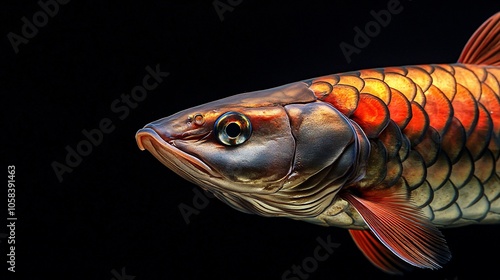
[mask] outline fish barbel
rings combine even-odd
[[[184,178],[211,192],[219,199],[238,210],[269,217],[286,217],[326,226],[347,228],[357,245],[374,265],[389,273],[398,273],[413,266],[434,269],[439,268],[449,260],[451,255],[439,228],[478,224],[500,224],[500,12],[485,22],[473,35],[465,47],[457,63],[378,68],[324,76],[265,90],[236,95],[191,108],[150,123],[136,133],[136,139],[140,150],[146,149],[165,165]]]

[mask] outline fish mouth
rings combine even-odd
[[[157,131],[150,127],[146,126],[137,132],[135,138],[140,150],[147,150],[168,168],[187,180],[196,184],[200,183],[200,180],[207,182],[202,178],[221,178],[222,176],[198,158],[175,147],[175,140],[166,141],[159,135]]]

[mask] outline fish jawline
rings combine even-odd
[[[219,174],[202,161],[195,157],[183,151],[164,141],[157,133],[157,132],[150,128],[143,128],[138,131],[136,135],[136,140],[138,145],[141,150],[148,150],[150,153],[167,167],[185,179],[196,184],[200,184],[200,179],[204,177],[208,179],[210,177],[221,178],[220,174]]]

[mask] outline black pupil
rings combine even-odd
[[[240,126],[236,123],[233,122],[233,123],[228,124],[226,128],[226,133],[229,137],[234,138],[238,136],[241,132],[241,130]]]

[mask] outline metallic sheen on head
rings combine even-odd
[[[351,121],[333,107],[322,102],[316,102],[316,97],[306,83],[299,82],[268,90],[240,94],[185,110],[147,125],[137,133],[136,137],[139,147],[149,151],[166,166],[184,178],[215,194],[218,198],[241,211],[255,213],[266,216],[278,216],[283,215],[300,217],[318,214],[328,206],[338,191],[349,179],[356,168],[352,158],[360,154],[363,145],[356,127]]]

